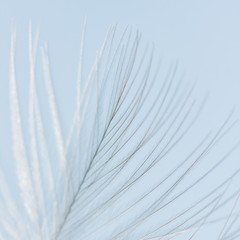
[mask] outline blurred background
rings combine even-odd
[[[48,44],[52,77],[60,119],[63,130],[63,135],[67,136],[72,120],[75,107],[77,70],[79,59],[81,36],[84,22],[86,18],[86,31],[83,60],[83,75],[87,76],[96,55],[110,26],[117,24],[117,32],[122,33],[126,27],[134,32],[138,30],[142,36],[142,47],[139,51],[144,51],[146,44],[154,44],[154,55],[163,61],[163,72],[177,61],[178,65],[178,77],[183,74],[186,85],[196,83],[194,98],[200,101],[208,94],[208,100],[203,112],[188,138],[178,150],[190,149],[200,140],[203,135],[211,130],[216,131],[234,108],[233,121],[240,118],[240,27],[240,2],[236,0],[150,0],[146,1],[132,0],[112,1],[108,0],[68,1],[58,0],[26,1],[10,0],[6,1],[0,0],[0,11],[0,148],[0,164],[9,179],[14,179],[14,165],[12,147],[9,102],[9,69],[10,41],[12,29],[16,28],[16,69],[17,83],[19,91],[20,105],[23,121],[27,122],[28,90],[29,73],[28,50],[28,40],[29,24],[31,20],[34,35],[40,29],[39,48],[37,54],[37,87],[40,98],[44,99],[46,92],[42,77],[41,54],[40,48],[46,43]],[[233,147],[240,138],[240,126],[238,123],[230,133],[223,139],[215,153],[210,158],[217,159]],[[229,156],[227,164],[214,175],[209,181],[213,183],[217,182],[225,176],[240,167],[239,148]],[[210,229],[207,236],[200,235],[198,239],[212,239],[214,232]],[[208,186],[204,185],[194,194],[200,194]],[[16,188],[16,181],[8,181],[12,189]],[[178,156],[179,152],[174,151],[173,158]],[[202,171],[200,166],[197,171]],[[237,181],[234,186],[238,187]],[[43,116],[47,115],[43,111]]]

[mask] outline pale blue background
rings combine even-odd
[[[32,20],[34,32],[39,26],[40,30],[40,47],[46,40],[49,44],[51,67],[58,104],[61,108],[60,114],[65,136],[71,122],[75,105],[71,104],[75,99],[74,91],[76,78],[82,27],[84,18],[87,17],[86,51],[85,56],[85,66],[87,70],[94,58],[96,52],[100,47],[103,39],[108,28],[111,24],[118,23],[120,31],[128,25],[134,29],[139,29],[143,36],[143,42],[154,42],[157,54],[170,63],[177,59],[183,72],[187,73],[185,78],[191,82],[198,81],[196,96],[201,96],[208,91],[210,96],[201,125],[206,129],[196,128],[193,137],[200,135],[208,129],[216,129],[235,105],[235,118],[240,118],[240,42],[240,2],[236,0],[155,0],[141,1],[136,0],[110,1],[75,1],[71,0],[43,1],[10,0],[6,1],[0,0],[0,122],[0,157],[1,165],[6,172],[13,167],[10,154],[11,150],[8,97],[8,81],[10,42],[11,29],[14,24],[17,30],[17,79],[21,97],[22,109],[28,99],[23,97],[27,94],[28,54],[28,30],[29,20]],[[226,150],[233,145],[236,139],[240,139],[239,126],[237,126],[223,145]],[[239,150],[229,161],[229,171],[240,165]],[[212,239],[209,235],[206,239]]]

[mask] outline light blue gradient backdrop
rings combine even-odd
[[[59,110],[65,136],[69,128],[75,106],[75,88],[81,35],[84,18],[87,17],[87,26],[84,59],[84,68],[89,69],[97,51],[100,47],[109,26],[115,23],[119,23],[119,32],[127,26],[134,30],[138,29],[142,34],[144,42],[155,42],[155,54],[170,63],[178,59],[180,70],[186,73],[186,79],[191,82],[197,81],[197,88],[196,95],[201,96],[208,91],[210,95],[202,122],[194,129],[192,138],[209,129],[216,129],[235,105],[235,118],[240,118],[240,30],[239,26],[240,20],[240,2],[236,0],[156,0],[140,1],[136,0],[108,1],[99,1],[95,0],[83,1],[64,0],[52,1],[1,0],[0,6],[0,120],[0,160],[5,172],[14,167],[11,160],[11,147],[8,88],[9,70],[9,58],[11,29],[15,25],[17,30],[16,51],[17,82],[19,87],[22,107],[27,104],[28,84],[28,36],[29,20],[32,20],[34,33],[40,27],[40,47],[47,41],[49,48],[51,69]],[[236,139],[240,139],[239,126],[224,143],[225,150],[231,147]],[[230,160],[229,168],[236,168],[240,165],[239,150]],[[27,112],[23,112],[23,118],[27,119]],[[38,64],[41,64],[39,50],[38,55]],[[207,239],[212,239],[208,234]]]

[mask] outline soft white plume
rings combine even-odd
[[[199,198],[195,197],[198,187],[220,168],[240,144],[235,144],[221,156],[213,157],[218,146],[236,124],[231,113],[215,133],[206,133],[197,145],[188,138],[202,111],[205,100],[198,101],[194,95],[194,88],[178,78],[178,64],[174,64],[167,70],[162,70],[162,65],[154,57],[154,47],[150,45],[141,51],[141,35],[126,29],[117,41],[116,26],[110,28],[86,79],[82,73],[83,69],[86,33],[85,21],[80,46],[80,55],[76,86],[76,107],[70,129],[65,140],[59,112],[63,109],[57,107],[50,67],[47,45],[42,48],[42,63],[48,100],[49,114],[51,121],[46,128],[41,110],[45,107],[38,95],[36,80],[39,32],[33,41],[31,23],[29,29],[29,84],[28,123],[22,122],[17,89],[17,75],[15,71],[15,29],[12,33],[10,55],[10,99],[13,147],[17,178],[21,196],[21,203],[16,202],[8,185],[9,180],[0,169],[0,239],[33,240],[63,240],[68,239],[95,240],[142,239],[194,239],[212,222],[222,223],[217,239],[237,239],[240,230],[235,227],[239,215],[237,209],[239,197],[239,189],[229,190],[232,182],[239,176],[240,168],[235,169],[215,184],[213,188],[207,188]],[[213,218],[214,214],[227,206],[231,212],[224,213],[224,222]],[[55,141],[53,144],[46,136],[53,135]],[[200,165],[201,171],[196,171]]]

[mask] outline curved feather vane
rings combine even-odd
[[[214,152],[222,140],[236,124],[232,119],[232,112],[215,133],[207,133],[198,144],[190,142],[190,147],[186,146],[189,142],[189,136],[193,136],[194,126],[200,115],[206,100],[198,102],[194,96],[194,86],[187,85],[178,75],[178,63],[174,64],[165,72],[163,63],[154,59],[154,46],[149,46],[141,51],[141,35],[126,29],[117,42],[116,26],[110,28],[87,78],[82,74],[82,64],[84,57],[85,22],[81,44],[79,66],[77,81],[76,108],[68,136],[64,138],[58,111],[51,76],[50,64],[46,44],[42,49],[42,61],[51,120],[48,127],[44,125],[41,112],[42,106],[35,83],[38,34],[33,42],[31,24],[29,35],[29,57],[30,71],[29,94],[29,143],[24,137],[18,97],[15,69],[15,30],[12,34],[10,61],[10,90],[13,149],[19,188],[21,193],[21,204],[15,202],[4,175],[0,168],[0,179],[1,199],[0,203],[1,215],[0,239],[26,239],[52,240],[79,239],[83,240],[154,239],[195,239],[202,230],[213,222],[223,222],[213,218],[215,213],[227,206],[232,205],[219,231],[217,239],[238,239],[239,229],[234,228],[239,216],[236,210],[239,199],[239,188],[231,194],[227,194],[232,182],[239,174],[240,168],[226,176],[212,188],[202,192],[200,198],[193,197],[198,188],[224,164],[229,155],[233,153],[240,143],[235,145],[215,161],[211,160]],[[54,136],[55,141],[54,146],[46,137],[46,133]],[[204,163],[207,168],[197,171]]]

